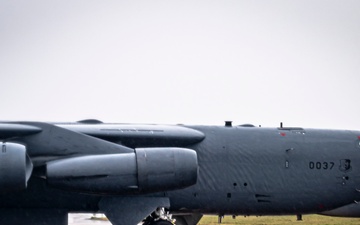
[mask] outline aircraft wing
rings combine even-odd
[[[99,203],[98,207],[114,221],[118,220],[118,216],[121,211],[126,217],[126,209],[122,208],[124,203],[129,206],[127,210],[134,211],[130,206],[140,202],[147,205],[139,214],[138,218],[131,215],[134,221],[138,221],[158,207],[169,207],[169,199],[162,197],[150,198],[140,196],[151,193],[181,189],[195,184],[197,180],[198,165],[196,151],[181,147],[172,147],[170,143],[177,142],[177,146],[186,145],[200,141],[205,137],[201,133],[185,128],[178,128],[164,127],[157,129],[148,127],[140,129],[131,129],[117,126],[117,127],[81,126],[81,124],[65,125],[56,125],[48,123],[34,122],[6,122],[0,124],[0,135],[3,157],[0,157],[0,164],[4,165],[0,171],[0,177],[11,178],[0,184],[0,192],[10,192],[26,190],[30,177],[38,177],[46,180],[46,184],[51,188],[83,194],[105,196]],[[113,203],[120,202],[122,207]],[[131,194],[132,197],[123,197]]]

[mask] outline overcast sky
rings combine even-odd
[[[1,101],[0,120],[76,121],[81,119],[94,118],[107,122],[185,124],[223,124],[223,120],[233,120],[235,124],[250,123],[276,127],[282,121],[286,125],[319,128],[360,129],[360,0],[333,0],[243,1],[239,0],[155,1],[94,1],[90,0],[72,1],[2,0],[0,4],[0,95]]]

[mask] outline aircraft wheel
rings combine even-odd
[[[185,219],[181,216],[180,216],[173,217],[176,219],[176,223],[174,224],[179,225],[188,225],[188,224]]]

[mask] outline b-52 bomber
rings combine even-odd
[[[204,214],[227,215],[298,215],[314,213],[335,216],[360,217],[360,208],[356,204],[360,199],[360,131],[306,129],[295,127],[266,128],[249,125],[233,126],[231,122],[226,122],[224,126],[199,126],[135,124],[107,124],[97,120],[84,120],[74,123],[12,122],[0,122],[0,224],[12,225],[23,224],[37,225],[41,224],[64,225],[68,223],[67,214],[79,212],[104,213],[113,225],[134,225],[141,222],[145,225],[172,225],[196,225]]]

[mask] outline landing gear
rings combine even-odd
[[[197,225],[200,220],[201,220],[202,216],[202,214],[194,213],[192,214],[178,215],[174,215],[173,217],[176,221],[176,225]]]
[[[185,219],[181,216],[175,216],[176,220],[176,225],[188,225],[188,224]]]
[[[143,225],[173,225],[175,224],[175,220],[172,219],[172,215],[164,208],[157,208],[156,211],[155,211],[144,220]]]
[[[302,215],[301,214],[297,214],[297,221],[302,221]]]

